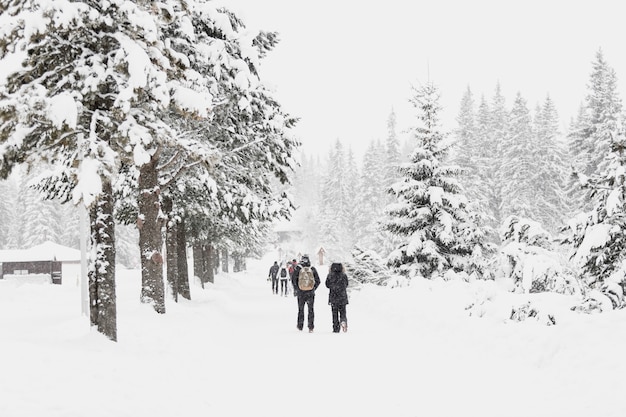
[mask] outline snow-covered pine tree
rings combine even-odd
[[[417,145],[411,156],[410,162],[402,165],[400,169],[402,180],[393,185],[392,190],[398,200],[387,207],[389,217],[384,225],[385,229],[403,238],[403,242],[388,256],[388,263],[400,273],[409,277],[420,277],[430,278],[444,274],[450,270],[460,271],[465,269],[468,258],[473,250],[473,245],[463,240],[461,225],[468,216],[466,210],[466,199],[456,178],[460,168],[445,165],[445,159],[450,147],[444,140],[445,136],[439,125],[439,91],[431,82],[427,84],[415,89],[411,102],[417,111],[418,125],[413,131]]]
[[[586,103],[588,118],[588,124],[584,131],[584,136],[588,142],[587,148],[590,154],[590,162],[583,174],[592,175],[602,169],[601,165],[604,161],[612,142],[612,137],[617,130],[618,124],[622,116],[622,102],[617,90],[617,77],[613,68],[609,66],[601,49],[596,52],[596,58],[591,67],[593,67],[588,86],[588,93],[586,99]]]
[[[608,151],[613,135],[622,116],[622,103],[617,90],[617,78],[614,70],[608,64],[604,57],[601,49],[596,52],[595,59],[592,63],[592,70],[587,87],[588,92],[576,119],[571,122],[568,135],[570,156],[575,173],[568,183],[567,191],[572,214],[582,211],[589,211],[594,207],[596,202],[591,199],[589,187],[581,191],[581,185],[585,184],[587,178],[600,172],[602,163]]]
[[[463,177],[463,181],[469,197],[478,194],[476,191],[471,189],[470,185],[477,184],[477,179],[480,168],[478,164],[478,153],[480,149],[476,139],[476,120],[473,95],[469,85],[462,97],[458,114],[456,119],[457,127],[454,133],[455,138],[454,161],[462,168],[466,171]]]
[[[348,255],[351,248],[345,246],[344,239],[351,232],[348,228],[347,219],[354,201],[348,200],[350,186],[347,173],[347,159],[343,144],[338,138],[329,154],[327,168],[322,177],[320,192],[320,217],[318,226],[323,240],[322,244],[331,256],[344,257]]]
[[[487,119],[489,123],[489,127],[482,147],[485,153],[485,166],[488,167],[488,176],[487,174],[490,207],[493,217],[493,225],[496,229],[505,217],[502,212],[502,209],[504,197],[502,189],[503,185],[502,174],[503,147],[507,139],[509,132],[509,113],[506,107],[504,95],[502,95],[500,83],[497,83],[494,94],[492,98],[488,116],[481,113],[488,107],[483,108],[482,103],[478,116],[479,123],[483,123],[483,117]]]
[[[590,165],[591,154],[587,148],[588,143],[585,139],[585,129],[588,124],[586,109],[585,104],[581,104],[576,117],[571,120],[568,128],[567,141],[568,149],[569,171],[566,184],[566,190],[568,210],[568,217],[572,217],[582,211],[587,211],[591,210],[592,204],[591,200],[588,196],[589,190],[582,190],[580,174],[584,175],[588,166]]]
[[[567,214],[565,190],[568,168],[566,151],[559,132],[559,120],[556,108],[551,98],[547,96],[543,106],[539,107],[536,114],[534,124],[535,142],[533,155],[534,173],[533,181],[536,198],[535,220],[539,221],[547,230],[554,233],[563,226],[563,220]]]
[[[344,238],[343,253],[350,253],[355,244],[358,233],[358,214],[359,210],[356,205],[357,197],[359,193],[359,181],[361,174],[356,162],[353,150],[349,146],[346,158],[346,166],[345,177],[346,186],[345,190],[346,194],[345,196],[347,204],[345,213],[343,218],[343,222],[348,233]]]
[[[518,93],[512,107],[508,126],[510,130],[502,143],[503,147],[500,179],[502,186],[502,195],[507,197],[502,202],[502,213],[506,216],[514,215],[534,219],[535,217],[534,208],[536,204],[533,180],[535,167],[533,162],[534,152],[534,139],[531,116],[524,98]]]
[[[358,192],[354,202],[356,211],[355,218],[357,225],[354,231],[356,235],[356,244],[361,247],[381,253],[383,252],[383,241],[380,229],[379,223],[387,198],[383,181],[384,177],[385,167],[381,160],[381,153],[382,147],[379,143],[372,141],[364,153],[362,167],[362,173],[358,187]]]
[[[399,177],[398,168],[400,161],[400,146],[397,134],[397,124],[395,111],[392,109],[387,121],[387,137],[385,141],[384,154],[384,159],[379,157],[379,163],[384,167],[384,175],[383,188],[386,189],[396,182]]]
[[[583,279],[590,288],[602,293],[610,298],[615,308],[625,306],[624,291],[626,284],[626,136],[622,128],[610,135],[609,152],[599,166],[603,167],[602,172],[592,175],[586,185],[591,191],[593,199],[596,203],[593,210],[570,221],[573,237],[574,251],[573,258],[576,264],[581,267]]]

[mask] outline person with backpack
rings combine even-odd
[[[297,326],[298,330],[302,330],[304,325],[304,306],[307,305],[308,313],[308,329],[311,334],[314,328],[314,309],[315,291],[321,282],[317,270],[311,264],[308,255],[303,255],[300,262],[295,269],[292,279],[292,283],[297,292],[298,307]]]
[[[278,280],[277,275],[279,271],[279,267],[277,262],[275,261],[273,265],[271,267],[269,271],[268,281],[270,278],[272,282],[272,290],[274,294],[278,294]]]
[[[332,263],[327,277],[325,283],[326,287],[329,288],[329,305],[331,305],[333,332],[338,333],[341,328],[345,333],[347,330],[347,322],[346,307],[348,303],[347,286],[348,288],[348,278],[344,271],[341,263]]]
[[[280,268],[279,276],[280,284],[280,290],[281,296],[287,296],[288,288],[287,284],[288,276],[288,269],[290,264],[288,261],[285,265]]]
[[[297,267],[297,260],[293,259],[290,264],[289,269],[289,277],[293,287],[293,295],[297,297],[297,285],[293,284],[294,280],[293,279],[296,267]]]

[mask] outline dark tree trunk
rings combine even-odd
[[[102,193],[90,210],[90,230],[92,251],[95,255],[95,259],[90,259],[88,275],[89,281],[90,315],[90,324],[96,327],[98,331],[113,341],[117,341],[116,312],[115,261],[115,224],[113,214],[114,203],[111,183],[103,178]]]
[[[222,266],[222,271],[226,273],[230,272],[229,271],[229,254],[227,249],[223,249],[222,252],[221,258]]]
[[[212,266],[213,266],[214,275],[216,275],[219,273],[220,257],[220,252],[218,248],[214,246],[212,246],[212,258],[213,262]]]
[[[170,291],[174,301],[178,302],[178,281],[179,277],[177,239],[177,234],[178,226],[175,219],[172,218],[173,206],[173,202],[171,196],[163,195],[163,211],[165,216],[168,220],[166,226],[166,277]]]
[[[179,294],[183,297],[189,300],[191,299],[188,271],[186,247],[187,249],[185,230],[185,225],[184,218],[182,218],[177,228],[177,247],[178,269],[177,292]]]
[[[140,169],[138,181],[139,191],[139,199],[138,203],[139,213],[138,225],[142,272],[142,281],[141,302],[152,304],[156,312],[165,314],[165,308],[163,274],[162,237],[162,220],[159,215],[160,209],[158,177],[156,167],[158,158],[155,154],[149,163],[143,165]]]
[[[193,256],[193,260],[194,276],[198,278],[201,283],[203,289],[204,287],[205,280],[204,265],[204,259],[203,246],[200,242],[196,241],[192,244]]]
[[[207,244],[204,246],[205,268],[206,278],[207,282],[214,283],[214,250],[213,245]]]
[[[233,270],[235,272],[240,272],[244,270],[245,270],[245,264],[243,256],[240,254],[234,254],[233,257],[234,261]]]

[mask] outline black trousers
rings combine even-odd
[[[278,292],[278,278],[272,277],[272,289],[273,293],[277,294]]]
[[[306,303],[308,310],[308,327],[311,331],[314,327],[314,305],[315,293],[312,291],[301,291],[298,295],[297,299],[298,301],[298,312],[297,325],[298,329],[302,330],[304,323],[304,307]]]
[[[287,280],[285,279],[280,279],[280,289],[281,295],[287,295],[287,288],[288,290],[287,284]]]
[[[332,312],[333,328],[333,332],[339,332],[340,328],[340,323],[344,321],[347,325],[346,307],[345,303],[341,305],[332,304],[331,307]]]

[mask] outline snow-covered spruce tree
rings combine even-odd
[[[502,212],[504,216],[517,215],[523,217],[534,218],[533,208],[536,202],[532,181],[534,172],[533,155],[534,140],[531,115],[524,98],[518,93],[511,109],[509,124],[509,131],[503,144],[503,156],[501,168],[502,195],[507,196],[502,205]]]
[[[532,181],[534,183],[535,197],[534,219],[540,222],[553,234],[563,226],[563,219],[566,218],[567,210],[565,191],[568,167],[566,150],[563,141],[561,140],[558,126],[559,122],[556,108],[552,99],[548,96],[542,106],[538,108],[534,124],[535,142],[533,154],[534,173]]]
[[[400,169],[402,180],[393,185],[392,191],[398,200],[387,207],[388,219],[384,225],[385,229],[403,238],[403,243],[388,256],[388,263],[400,273],[411,278],[420,276],[427,278],[442,276],[449,270],[470,272],[468,264],[471,256],[475,249],[481,246],[480,242],[471,242],[464,239],[465,228],[471,227],[466,207],[467,201],[456,178],[460,168],[445,165],[445,159],[450,147],[444,140],[445,137],[439,126],[439,91],[431,82],[414,90],[414,95],[411,101],[417,111],[419,125],[413,129],[417,145],[411,156],[411,162],[402,165]]]
[[[499,188],[494,188],[494,177],[498,171],[500,165],[500,161],[496,152],[498,148],[494,141],[491,128],[491,111],[485,97],[481,95],[481,100],[476,113],[474,135],[476,143],[475,147],[478,151],[477,159],[474,163],[478,172],[479,180],[476,186],[476,195],[474,196],[470,188],[468,195],[471,200],[480,207],[480,214],[484,219],[485,224],[491,230],[495,230],[497,226],[496,222],[500,215],[500,200],[498,196]],[[498,240],[496,232],[488,232],[487,239],[495,243]]]
[[[589,92],[586,98],[589,125],[585,128],[585,136],[590,140],[589,147],[591,156],[590,163],[585,174],[589,175],[599,171],[603,168],[602,163],[606,161],[605,157],[610,150],[612,143],[612,137],[618,128],[618,124],[622,116],[622,102],[617,91],[617,77],[614,69],[610,67],[604,58],[602,50],[598,50],[588,85]]]
[[[350,198],[351,191],[357,186],[352,181],[353,177],[349,176],[348,161],[342,142],[338,138],[329,154],[327,167],[322,179],[320,194],[320,214],[319,227],[323,239],[322,244],[329,255],[340,258],[348,256],[352,245],[344,243],[346,236],[354,236],[354,232],[350,229],[349,222],[354,204],[354,200]]]
[[[497,229],[505,216],[503,215],[502,210],[504,199],[504,195],[502,189],[504,183],[502,179],[502,166],[503,154],[505,150],[504,145],[510,132],[509,123],[510,114],[506,107],[505,99],[501,91],[501,87],[498,82],[490,105],[488,106],[489,114],[485,116],[481,111],[488,109],[479,108],[478,119],[479,124],[478,128],[480,132],[487,133],[481,140],[483,152],[484,164],[486,168],[487,187],[489,191],[489,205],[493,219],[492,228]],[[485,117],[489,123],[486,131],[482,123]]]
[[[457,164],[466,171],[463,180],[469,196],[473,194],[479,195],[476,189],[472,191],[470,186],[479,184],[476,180],[481,169],[479,162],[480,145],[477,141],[474,102],[473,95],[469,86],[468,86],[461,100],[459,112],[456,119],[457,123],[457,128],[454,133],[455,137],[454,159]]]
[[[588,92],[581,111],[571,128],[568,136],[570,140],[569,145],[575,171],[575,176],[569,185],[570,203],[578,205],[571,210],[575,213],[592,209],[596,202],[590,199],[590,195],[584,191],[576,194],[576,190],[580,190],[580,183],[585,184],[586,178],[599,173],[603,169],[602,164],[611,144],[611,137],[615,132],[622,113],[622,103],[617,90],[617,78],[615,72],[607,63],[601,50],[599,50],[592,65],[592,70],[587,88]]]
[[[626,284],[626,136],[623,128],[611,135],[609,151],[599,165],[604,167],[601,172],[591,176],[585,185],[590,189],[595,206],[592,210],[571,220],[569,225],[573,234],[573,244],[574,248],[573,259],[576,265],[581,267],[583,279],[590,289],[598,291],[609,297],[614,307],[621,307],[625,306],[624,291]]]
[[[486,233],[493,235],[491,240],[495,241],[495,233],[489,225],[494,216],[490,203],[490,199],[492,190],[489,186],[494,172],[492,168],[493,146],[491,142],[490,121],[489,108],[483,96],[477,115],[475,111],[473,95],[469,87],[468,87],[462,99],[457,119],[457,128],[455,134],[454,160],[464,171],[459,178],[469,199],[475,207],[475,220],[484,226]]]
[[[589,164],[590,154],[586,148],[587,144],[585,137],[585,128],[588,124],[585,105],[581,104],[576,117],[571,120],[568,128],[567,139],[568,150],[569,172],[566,181],[565,189],[568,209],[567,213],[569,218],[574,216],[581,211],[587,211],[592,208],[592,204],[591,200],[581,188],[579,173],[583,174]]]
[[[397,136],[396,117],[395,111],[392,109],[387,122],[387,137],[384,143],[384,159],[379,157],[379,164],[384,168],[384,180],[383,185],[384,189],[389,188],[392,184],[396,182],[399,177],[398,168],[400,161],[400,144]]]
[[[383,246],[383,238],[381,234],[379,222],[384,209],[385,203],[388,197],[384,192],[383,175],[384,166],[381,162],[381,146],[375,142],[371,142],[364,154],[362,166],[362,174],[359,183],[354,203],[355,207],[355,219],[357,223],[354,232],[356,235],[356,244],[361,247],[379,252],[380,253]]]

